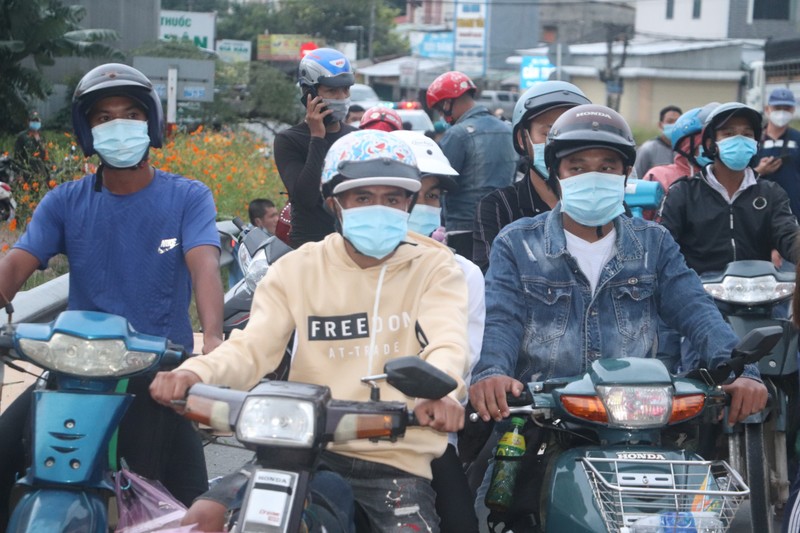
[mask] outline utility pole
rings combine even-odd
[[[376,11],[376,0],[370,0],[370,16],[368,36],[368,56],[370,61],[374,61],[374,46],[373,48],[374,40],[375,27]]]

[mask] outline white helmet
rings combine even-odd
[[[416,158],[418,167],[423,178],[427,175],[436,175],[439,179],[440,185],[443,189],[451,191],[458,188],[458,185],[454,178],[460,174],[450,165],[449,161],[435,141],[424,134],[420,132],[408,130],[399,130],[391,133],[394,136],[400,137],[406,144],[410,146]]]

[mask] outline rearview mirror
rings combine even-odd
[[[773,349],[781,339],[783,332],[783,328],[779,326],[767,326],[754,329],[747,333],[734,349],[731,355],[731,359],[744,358],[744,364],[756,363]]]
[[[433,399],[442,398],[457,387],[457,383],[455,379],[416,356],[405,356],[388,361],[384,367],[387,382],[405,395],[416,398]]]

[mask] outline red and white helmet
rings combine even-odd
[[[402,119],[397,112],[390,108],[379,106],[374,106],[365,111],[359,125],[359,129],[364,130],[371,129],[389,132],[397,131],[403,129]]]
[[[457,71],[449,71],[437,77],[429,86],[426,93],[426,100],[428,108],[432,109],[439,103],[445,100],[454,99],[459,97],[469,91],[475,92],[478,89],[471,79],[466,75]]]

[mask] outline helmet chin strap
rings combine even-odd
[[[101,163],[97,168],[94,186],[94,192],[99,192],[102,190],[104,169],[109,168],[115,170],[124,170],[133,171],[138,170],[148,165],[149,159],[149,151],[142,160],[134,166],[130,167],[119,168],[109,165],[101,159]]]

